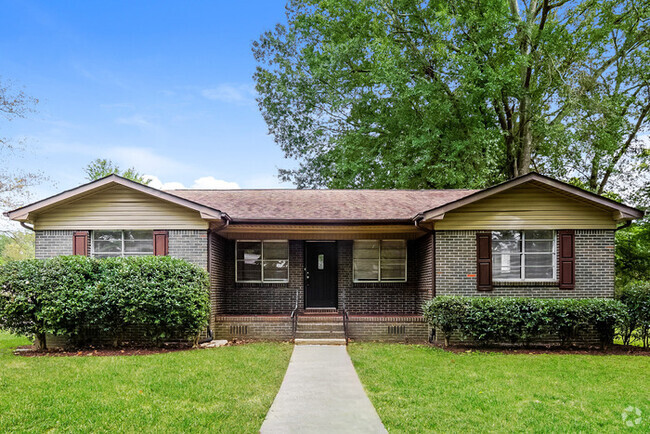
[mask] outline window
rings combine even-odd
[[[524,280],[541,281],[553,281],[556,277],[556,244],[554,231],[548,230],[532,230],[528,231],[492,231],[492,261],[493,281],[520,281]]]
[[[289,256],[288,241],[236,241],[236,282],[257,282],[280,283],[289,282]]]
[[[391,282],[406,281],[407,271],[407,249],[405,240],[358,240],[354,242],[353,255],[353,278],[355,282]]]
[[[98,258],[149,255],[153,255],[153,231],[141,230],[111,230],[107,231],[92,231],[91,255]]]

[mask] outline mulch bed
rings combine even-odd
[[[28,357],[47,357],[96,356],[100,357],[105,356],[130,356],[141,355],[162,354],[181,351],[187,351],[195,349],[190,345],[184,345],[176,344],[174,345],[166,345],[163,347],[135,347],[107,348],[103,347],[99,348],[86,348],[75,351],[55,350],[38,351],[32,346],[23,346],[17,347],[13,354]]]
[[[441,344],[431,344],[431,345],[449,352],[456,353],[482,352],[489,353],[516,354],[565,354],[588,355],[621,355],[650,356],[650,349],[645,349],[641,347],[628,345],[615,345],[603,351],[599,347],[583,348],[578,347],[564,348],[557,346],[531,346],[530,348],[498,346],[490,346],[480,347],[464,345],[452,345],[445,347]]]

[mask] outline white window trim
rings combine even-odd
[[[500,278],[493,278],[493,282],[499,283],[500,282],[538,282],[542,283],[551,282],[557,282],[557,276],[557,231],[553,230],[553,240],[541,239],[538,241],[552,241],[552,262],[553,278],[526,278],[524,277],[508,279]],[[520,276],[525,274],[525,260],[526,256],[525,247],[525,234],[526,230],[515,230],[521,234],[521,259]],[[533,255],[536,253],[529,253],[529,255]],[[494,275],[494,270],[491,271]]]
[[[282,279],[264,279],[264,243],[287,243],[287,250],[289,250],[288,240],[237,240],[235,244],[235,283],[288,283],[290,278]],[[260,265],[261,269],[261,280],[239,280],[238,275],[238,263],[239,261],[237,255],[239,242],[248,243],[259,242],[261,245]],[[290,252],[288,252],[287,259],[287,267],[290,268]]]
[[[154,247],[153,230],[151,230],[152,234],[152,246],[151,253],[143,253],[135,252],[125,255],[124,240],[125,239],[124,234],[127,231],[137,230],[140,231],[146,231],[139,229],[126,229],[122,230],[116,229],[110,229],[105,230],[92,230],[90,236],[91,234],[91,241],[90,256],[95,258],[95,232],[108,231],[114,232],[119,231],[121,232],[121,250],[119,254],[110,253],[98,253],[105,257],[118,257],[141,256],[150,256],[154,254]],[[144,240],[135,240],[138,241],[146,241]]]
[[[384,239],[380,240],[374,239],[353,240],[354,242],[359,241],[376,241],[379,243],[378,272],[378,279],[376,280],[357,279],[354,265],[356,260],[356,256],[354,254],[355,249],[353,244],[353,261],[352,265],[353,271],[353,283],[396,283],[407,282],[408,278],[408,244],[406,240],[400,239]],[[404,279],[382,279],[381,272],[381,245],[382,241],[399,241],[403,242],[405,250],[404,267]]]

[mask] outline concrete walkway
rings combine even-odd
[[[386,431],[376,411],[365,393],[350,359],[345,346],[305,345],[295,347],[283,382],[261,428],[261,433],[326,433],[330,432],[343,433],[347,432],[362,433],[385,433]]]

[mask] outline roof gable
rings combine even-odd
[[[587,206],[610,212],[613,220],[618,221],[632,220],[643,217],[644,211],[623,204],[560,181],[535,173],[530,173],[500,184],[478,191],[459,199],[428,210],[419,214],[416,219],[425,222],[432,222],[445,219],[445,214],[515,188],[525,185],[536,187],[581,203]]]
[[[100,192],[114,186],[120,186],[143,193],[143,194],[199,212],[201,218],[208,220],[219,220],[227,216],[219,210],[174,195],[127,179],[113,174],[91,182],[17,209],[3,214],[13,220],[24,222],[31,221],[34,214],[42,213],[60,206]]]

